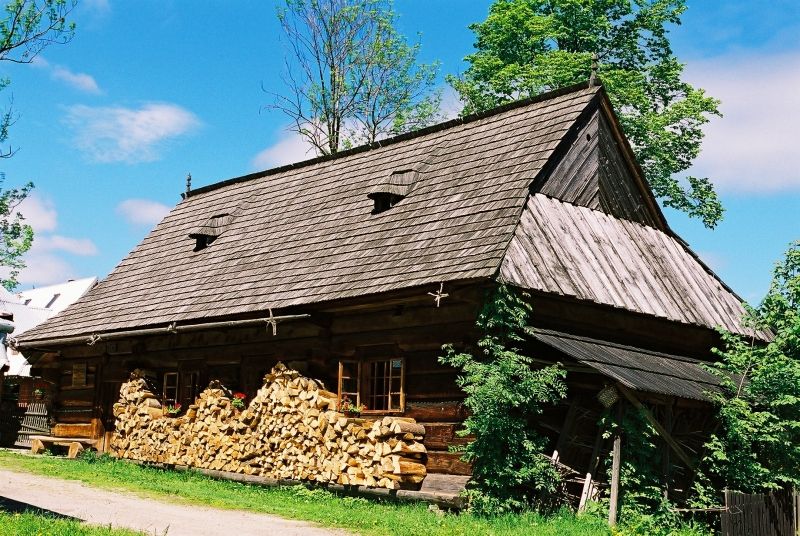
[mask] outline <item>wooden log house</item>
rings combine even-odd
[[[664,437],[664,477],[674,481],[691,472],[704,432],[712,427],[707,395],[719,382],[699,366],[719,340],[716,327],[766,340],[768,333],[752,333],[741,323],[742,301],[669,227],[635,160],[603,88],[582,84],[355,149],[189,190],[181,201],[107,277],[74,305],[16,341],[41,375],[57,383],[53,435],[96,439],[100,449],[114,428],[113,406],[132,369],[145,370],[159,388],[162,404],[189,403],[213,379],[252,398],[266,373],[279,361],[323,383],[327,389],[367,405],[366,415],[411,417],[424,425],[427,473],[469,474],[470,469],[450,447],[466,442],[455,434],[466,415],[454,370],[437,362],[443,343],[469,350],[480,336],[474,322],[488,290],[501,281],[529,292],[534,332],[525,349],[540,363],[562,362],[568,371],[569,396],[538,423],[559,462],[578,474],[576,495],[586,496],[595,484],[599,456],[615,447],[599,435],[597,422],[605,403],[644,409]]]

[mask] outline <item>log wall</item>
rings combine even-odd
[[[146,370],[155,383],[158,396],[164,372],[194,370],[200,374],[200,386],[216,380],[252,398],[262,386],[262,378],[279,360],[306,376],[320,380],[329,391],[337,391],[338,361],[385,353],[405,359],[405,412],[389,415],[412,418],[426,426],[427,471],[469,475],[470,469],[452,450],[470,439],[456,436],[466,416],[462,393],[456,384],[457,371],[438,362],[442,344],[454,344],[457,348],[474,351],[479,334],[474,324],[486,290],[482,285],[444,288],[449,295],[438,308],[428,294],[386,296],[380,301],[352,300],[307,311],[311,318],[279,324],[276,335],[267,326],[160,335],[61,347],[40,362],[40,373],[61,386],[55,401],[55,419],[64,426],[56,427],[53,434],[108,438],[116,423],[111,410],[129,373],[136,368]],[[664,351],[687,351],[693,355],[712,344],[708,331],[583,304],[533,295],[533,322],[538,326],[565,330]],[[571,392],[576,382],[591,395],[602,387],[604,380],[591,370],[570,372]],[[542,416],[542,427],[557,439],[566,408],[561,409],[552,417]],[[535,347],[532,354],[548,360],[562,360],[563,356],[551,355]],[[383,413],[369,418],[383,418]]]

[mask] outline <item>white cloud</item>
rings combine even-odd
[[[98,253],[97,246],[89,239],[84,238],[80,239],[72,238],[59,235],[44,235],[34,238],[34,246],[41,251],[63,251],[74,255],[87,256],[92,256]]]
[[[87,238],[76,238],[57,234],[58,224],[58,213],[52,200],[37,192],[32,194],[19,205],[18,210],[34,230],[34,239],[32,248],[23,256],[27,267],[20,271],[19,282],[25,285],[46,285],[62,282],[79,275],[63,255],[88,256],[95,255],[99,252],[93,241]],[[1,275],[7,274],[7,270],[0,270]]]
[[[316,153],[313,146],[297,133],[292,132],[286,134],[276,143],[258,153],[252,160],[251,165],[258,170],[276,167],[309,159],[315,157]]]
[[[27,286],[42,286],[66,282],[69,279],[78,277],[75,270],[66,260],[54,254],[32,251],[26,257],[26,267],[20,273],[18,277],[20,284]]]
[[[440,109],[445,121],[446,120],[457,118],[464,106],[464,103],[461,99],[457,91],[448,85],[442,89],[442,97]]]
[[[121,107],[93,107],[82,105],[69,107],[66,122],[75,131],[75,143],[91,160],[104,163],[117,162],[133,163],[159,160],[159,151],[164,142],[188,133],[200,126],[200,121],[193,113],[175,104],[163,103],[148,103],[136,109]]]
[[[31,65],[35,67],[44,69],[50,67],[50,63],[42,56],[40,55],[36,55],[32,60]]]
[[[24,217],[26,223],[32,226],[36,233],[41,232],[55,231],[57,224],[57,212],[52,201],[37,194],[33,193],[20,203],[16,210]]]
[[[120,203],[117,207],[117,212],[122,215],[125,220],[132,224],[151,227],[160,222],[166,214],[170,211],[170,207],[161,203],[145,199],[128,199]]]
[[[723,118],[713,118],[705,130],[706,136],[701,153],[692,172],[701,176],[707,176],[723,191],[774,193],[778,191],[800,190],[800,168],[797,155],[796,126],[800,120],[800,52],[768,55],[733,55],[692,62],[687,65],[687,80],[706,89],[710,95],[720,99]]]
[[[52,64],[42,56],[35,56],[32,62],[33,66],[50,72],[51,78],[64,82],[78,90],[88,93],[97,94],[101,94],[102,91],[96,81],[91,75],[84,73],[77,73],[64,66]]]
[[[62,66],[56,66],[52,69],[51,74],[54,79],[60,80],[75,88],[88,93],[98,94],[102,93],[97,83],[93,77],[84,73],[76,73]]]
[[[704,262],[708,266],[714,271],[718,273],[725,269],[728,265],[727,258],[723,254],[712,251],[697,251],[697,254]]]
[[[99,14],[105,14],[109,12],[111,8],[109,0],[83,0],[82,5]]]

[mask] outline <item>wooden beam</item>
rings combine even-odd
[[[608,521],[610,526],[614,527],[617,523],[619,496],[619,487],[621,459],[621,449],[622,403],[618,401],[617,406],[618,417],[617,420],[617,427],[614,439],[612,453],[612,473],[610,494],[609,515]]]
[[[566,412],[565,419],[556,444],[555,450],[559,452],[560,455],[563,455],[566,448],[571,441],[571,436],[579,407],[580,401],[580,395],[575,395]]]
[[[598,428],[592,452],[587,469],[584,485],[579,503],[578,512],[581,512],[585,510],[586,504],[592,495],[592,490],[594,486],[594,480],[593,476],[600,461],[600,454],[603,442],[603,429],[598,426]]]
[[[655,418],[652,414],[638,399],[631,390],[618,382],[617,387],[631,404],[639,410],[646,419],[663,438],[685,465],[690,469],[694,471],[696,467],[695,463],[691,459],[679,444],[672,437],[669,433]]]

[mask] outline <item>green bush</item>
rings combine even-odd
[[[556,469],[543,454],[547,439],[535,431],[535,420],[545,406],[555,403],[566,395],[565,371],[559,364],[536,368],[531,358],[520,353],[519,346],[528,330],[528,320],[531,308],[522,295],[502,284],[492,291],[478,317],[477,324],[484,335],[478,343],[480,353],[459,352],[449,345],[444,346],[445,355],[439,361],[462,370],[457,382],[466,394],[465,404],[472,413],[465,421],[461,435],[471,435],[475,438],[466,446],[464,459],[473,463],[473,476],[466,493],[473,511],[480,514],[496,514],[523,510],[534,505],[553,508],[552,500],[561,480]]]
[[[722,333],[724,347],[716,352],[720,358],[712,369],[721,379],[725,392],[714,397],[719,409],[719,428],[705,445],[706,454],[702,462],[703,471],[695,486],[697,505],[719,503],[719,491],[725,487],[751,493],[759,493],[788,486],[800,487],[800,365],[800,241],[790,247],[784,261],[776,266],[773,279],[767,295],[758,308],[750,310],[747,320],[754,328],[771,331],[775,338],[767,344],[726,332]]]

